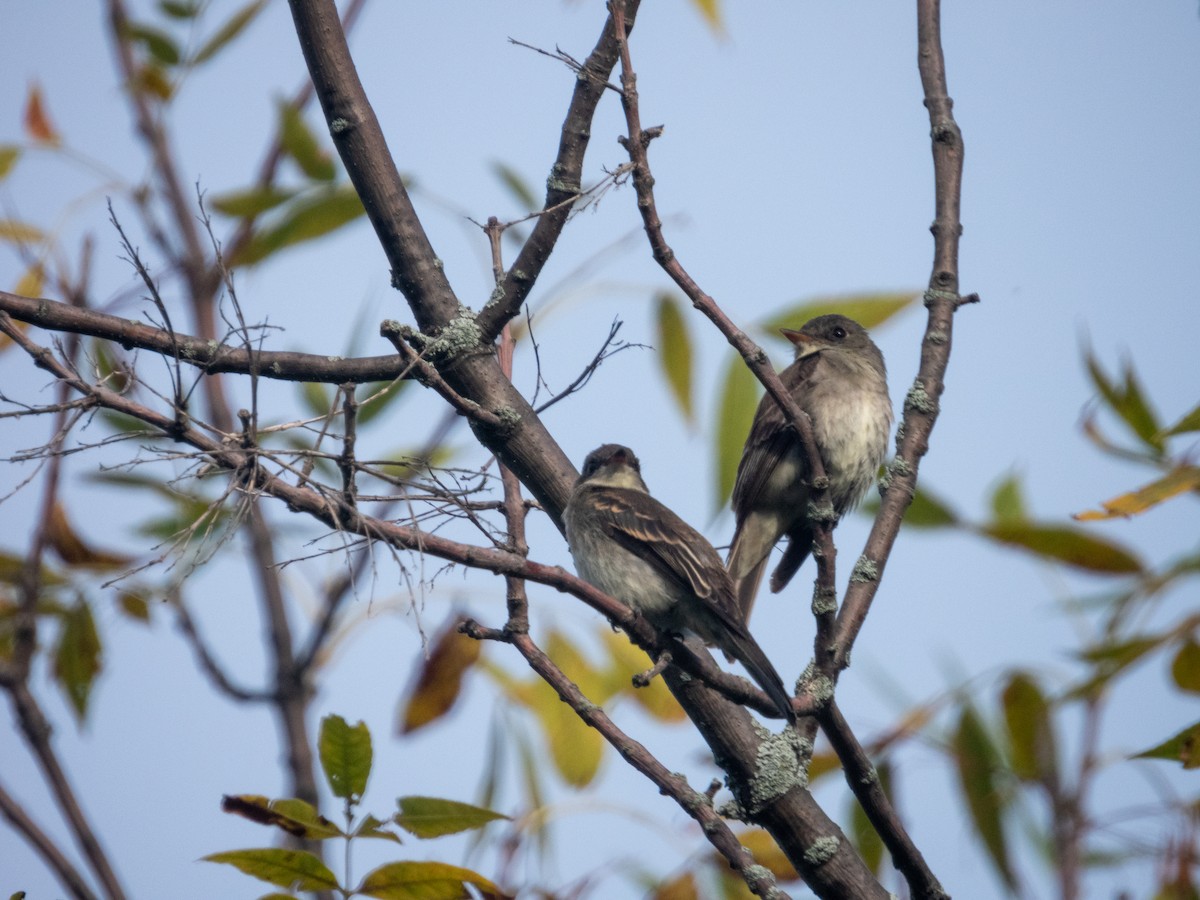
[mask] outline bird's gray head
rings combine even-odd
[[[581,484],[585,482],[638,489],[645,492],[646,488],[640,474],[640,461],[630,448],[617,444],[604,444],[589,453],[584,462],[581,474],[577,483]]]
[[[846,352],[868,359],[877,364],[879,370],[883,369],[882,355],[864,328],[856,321],[840,314],[828,314],[811,319],[798,331],[781,328],[781,332],[795,347],[795,355],[797,359],[823,351]]]

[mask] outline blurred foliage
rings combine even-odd
[[[306,802],[292,798],[272,800],[260,795],[225,796],[223,810],[280,830],[293,837],[314,841],[341,839],[346,843],[345,864],[349,870],[353,842],[362,839],[380,839],[403,845],[402,839],[390,826],[396,825],[417,838],[428,839],[484,827],[507,816],[464,803],[428,797],[401,797],[397,801],[400,811],[384,821],[370,814],[357,816],[357,808],[365,792],[372,764],[371,736],[366,724],[361,721],[352,726],[335,714],[322,719],[318,743],[322,768],[335,796],[344,799],[345,829],[339,827]],[[214,853],[202,858],[206,861],[229,865],[264,882],[289,890],[288,897],[299,891],[336,891],[342,897],[363,896],[392,900],[403,898],[468,897],[466,885],[471,885],[488,897],[508,897],[489,879],[472,870],[439,862],[403,861],[384,864],[368,872],[356,887],[341,883],[332,870],[315,854],[307,850],[256,848]]]
[[[1089,350],[1084,361],[1098,396],[1081,427],[1095,448],[1114,459],[1165,473],[1145,487],[1103,503],[1104,512],[1075,515],[1074,519],[1100,524],[1089,528],[1065,522],[1032,520],[1019,477],[1010,474],[999,481],[989,499],[990,519],[974,523],[929,489],[919,487],[904,521],[909,528],[956,529],[1028,555],[1049,566],[1064,566],[1110,585],[1098,597],[1070,601],[1065,608],[1080,620],[1082,639],[1071,678],[1054,678],[1019,667],[1001,673],[994,701],[979,692],[962,693],[944,746],[958,773],[962,799],[972,825],[998,877],[1015,897],[1024,883],[1011,844],[1022,836],[1052,869],[1077,859],[1076,870],[1063,876],[1078,883],[1088,870],[1143,855],[1159,859],[1158,897],[1194,897],[1200,805],[1195,796],[1172,796],[1162,787],[1159,804],[1127,811],[1092,812],[1098,793],[1097,779],[1111,767],[1131,765],[1130,759],[1166,760],[1190,768],[1200,765],[1200,722],[1178,723],[1174,734],[1141,751],[1156,735],[1119,733],[1117,747],[1101,747],[1099,721],[1124,699],[1120,689],[1139,667],[1156,664],[1164,670],[1162,682],[1184,694],[1200,692],[1200,614],[1194,605],[1163,604],[1162,596],[1200,575],[1200,548],[1193,530],[1179,556],[1167,559],[1167,548],[1159,548],[1154,563],[1101,533],[1113,518],[1150,511],[1175,496],[1199,493],[1190,476],[1194,446],[1177,447],[1178,438],[1191,436],[1200,424],[1195,409],[1166,429],[1129,361],[1118,376],[1111,377]],[[1115,839],[1110,822],[1132,817],[1151,823],[1160,833],[1177,835],[1162,843]],[[1101,420],[1115,423],[1120,439],[1110,437]],[[1063,737],[1070,728],[1080,729],[1073,738]]]

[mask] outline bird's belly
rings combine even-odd
[[[579,576],[599,589],[630,606],[660,627],[668,627],[671,622],[671,613],[678,599],[672,585],[664,580],[659,572],[646,562],[603,536],[585,533],[572,535],[571,551]]]
[[[816,425],[816,438],[823,451],[822,455],[830,482],[831,499],[839,515],[856,504],[873,480],[886,453],[886,446],[891,419],[890,405],[885,396],[860,391],[856,396],[838,405],[833,413],[825,415]]]

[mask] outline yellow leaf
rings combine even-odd
[[[691,343],[684,316],[680,309],[679,301],[668,293],[660,293],[657,298],[657,342],[660,366],[680,408],[689,424],[693,422],[694,416],[692,397],[693,356]]]
[[[45,233],[37,226],[11,219],[1,219],[0,224],[0,240],[5,240],[17,243],[38,243],[45,239]]]
[[[798,328],[810,319],[822,315],[834,313],[844,315],[858,322],[865,328],[871,329],[883,323],[906,308],[922,294],[918,291],[900,291],[839,295],[809,298],[785,309],[761,324],[760,328],[774,337],[780,328]]]
[[[1072,515],[1076,520],[1083,521],[1105,520],[1120,517],[1126,517],[1141,513],[1181,493],[1200,490],[1200,466],[1181,466],[1162,477],[1132,492],[1123,494],[1102,503],[1103,510],[1089,510]]]
[[[659,884],[653,892],[648,895],[651,900],[697,900],[700,896],[694,875],[688,871]]]
[[[44,268],[41,262],[36,262],[25,271],[14,287],[13,293],[26,297],[37,298],[41,295],[44,285]]]
[[[692,0],[693,4],[713,30],[719,33],[724,32],[720,6],[720,0]]]
[[[740,356],[732,355],[722,382],[718,404],[715,454],[717,483],[716,498],[718,511],[724,508],[731,494],[744,444],[749,432],[760,393],[757,381]]]
[[[648,713],[659,721],[672,723],[686,720],[686,714],[669,690],[661,677],[653,679],[650,684],[643,688],[633,687],[632,676],[651,667],[652,662],[642,650],[632,644],[624,634],[604,627],[601,637],[612,656],[612,664],[607,675],[612,693],[629,692],[633,699]]]
[[[797,879],[799,875],[769,833],[760,828],[738,834],[738,840],[752,852],[756,863],[769,869],[778,880],[789,881]]]

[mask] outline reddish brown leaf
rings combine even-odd
[[[408,700],[399,717],[398,734],[408,734],[436,720],[450,711],[459,696],[463,675],[478,661],[481,648],[479,642],[458,632],[458,627],[464,619],[460,616],[452,619],[434,640],[431,651],[418,672],[415,684],[409,694]]]
[[[48,523],[47,538],[50,546],[66,565],[105,570],[116,569],[129,565],[131,557],[99,550],[87,544],[71,525],[61,504],[56,503],[52,509]]]
[[[29,136],[35,141],[48,144],[57,145],[61,143],[61,136],[50,120],[43,99],[40,85],[32,83],[28,91],[24,116],[24,127]]]

